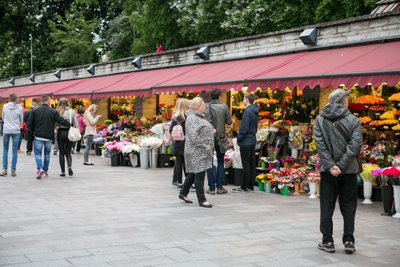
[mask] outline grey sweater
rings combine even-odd
[[[358,118],[353,115],[349,110],[349,109],[338,103],[329,103],[323,110],[319,116],[317,116],[314,127],[314,135],[318,153],[320,157],[320,172],[328,172],[332,166],[337,165],[341,170],[343,174],[356,174],[360,172],[356,157],[359,155],[362,142],[361,126]],[[341,127],[350,139],[348,143],[343,136],[333,125],[334,120],[340,123]]]
[[[3,133],[8,134],[16,134],[20,133],[20,126],[23,121],[23,111],[21,106],[14,102],[9,102],[3,106],[2,119],[3,117],[4,124],[3,129]]]

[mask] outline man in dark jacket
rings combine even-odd
[[[224,167],[224,157],[226,150],[220,144],[225,141],[227,142],[225,129],[225,125],[231,125],[232,121],[229,109],[227,105],[223,103],[219,100],[221,93],[221,89],[216,88],[211,91],[211,100],[205,112],[206,119],[209,121],[216,131],[215,134],[215,149],[217,157],[217,161],[216,176],[214,172],[208,171],[207,174],[209,189],[210,190],[206,190],[206,193],[211,194],[215,194],[215,188],[217,194],[224,194],[228,192],[223,186],[225,174]]]
[[[70,125],[69,121],[65,120],[56,110],[52,109],[49,105],[49,96],[42,96],[42,106],[34,109],[30,116],[30,119],[28,124],[29,138],[34,139],[34,147],[35,159],[37,167],[37,179],[41,179],[43,175],[48,177],[48,169],[50,161],[51,144],[54,137],[54,130],[56,122],[62,125],[66,126]],[[43,147],[44,149],[44,159],[42,162],[42,157]]]
[[[29,110],[27,110],[24,114],[23,121],[27,128],[28,126],[28,125],[31,115],[32,112],[37,105],[36,102],[32,102]],[[33,141],[27,133],[26,138],[27,144],[26,146],[26,150],[27,148],[26,154],[30,156],[33,148]],[[27,132],[29,132],[28,129],[27,130]]]
[[[258,127],[258,115],[259,111],[257,105],[254,105],[255,96],[249,93],[244,95],[244,99],[243,102],[246,107],[241,122],[240,127],[237,138],[237,143],[240,148],[240,152],[243,168],[243,178],[241,186],[233,189],[233,192],[245,192],[250,190],[254,192],[254,183],[256,175],[255,155],[256,135]]]
[[[354,224],[357,205],[358,190],[357,185],[357,174],[361,171],[357,162],[357,158],[359,154],[362,143],[362,139],[361,126],[358,118],[351,113],[348,108],[348,95],[352,92],[341,89],[335,89],[329,96],[329,103],[317,117],[314,128],[314,135],[318,153],[320,157],[320,170],[321,174],[320,195],[320,230],[323,236],[322,242],[318,244],[318,248],[331,253],[335,252],[333,233],[333,225],[332,218],[334,211],[337,197],[339,194],[339,205],[344,221],[344,231],[342,239],[346,253],[350,254],[355,251],[354,242]]]

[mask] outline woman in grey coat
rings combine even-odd
[[[344,222],[344,230],[342,238],[346,253],[350,254],[355,251],[354,242],[354,225],[358,194],[357,175],[360,171],[357,161],[362,143],[362,139],[361,126],[358,118],[351,113],[348,108],[348,95],[351,93],[342,89],[335,89],[329,96],[329,104],[325,106],[321,113],[316,119],[314,129],[314,135],[318,153],[320,157],[320,170],[321,174],[320,195],[320,230],[322,234],[322,242],[318,244],[318,248],[327,252],[331,253],[335,252],[333,233],[333,223],[332,218],[334,211],[337,197],[339,197],[339,204]]]
[[[186,197],[194,181],[199,205],[207,208],[211,208],[212,204],[208,203],[204,194],[204,186],[205,172],[212,167],[214,144],[214,130],[211,124],[204,117],[205,104],[202,98],[196,97],[190,102],[188,114],[185,124],[186,133],[185,138],[185,145],[184,154],[186,171],[188,174],[179,194],[179,198],[188,203],[194,203]]]

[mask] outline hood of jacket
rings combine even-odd
[[[255,114],[254,115],[258,117],[259,110],[257,106],[257,105],[252,104],[248,106],[247,105],[246,109],[251,112]]]
[[[12,110],[13,110],[17,109],[21,106],[19,105],[15,102],[10,102],[8,103],[7,104],[7,109]]]
[[[329,103],[329,104],[325,106],[320,115],[324,118],[333,121],[338,120],[350,114],[351,114],[350,110],[346,107],[339,103]]]

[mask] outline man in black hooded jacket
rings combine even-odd
[[[333,223],[332,218],[334,211],[337,197],[339,196],[339,204],[344,222],[344,230],[342,239],[347,255],[355,252],[354,226],[358,195],[357,174],[361,172],[357,160],[362,143],[362,139],[361,126],[358,118],[351,113],[348,108],[348,96],[351,91],[346,91],[340,88],[333,91],[329,96],[329,103],[324,108],[319,116],[317,116],[314,127],[314,136],[317,147],[317,151],[320,158],[320,171],[321,175],[320,192],[320,230],[322,234],[322,242],[318,244],[318,248],[327,252],[331,253],[335,252],[333,233]]]
[[[243,178],[241,186],[233,189],[233,192],[239,192],[254,191],[254,183],[256,175],[255,156],[256,135],[258,127],[258,115],[259,111],[257,105],[254,105],[255,96],[248,93],[244,95],[243,102],[246,107],[241,122],[240,127],[237,138],[237,143],[240,148],[240,152],[243,168]]]

